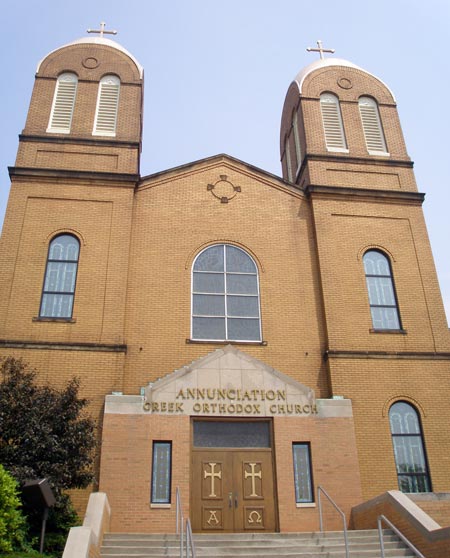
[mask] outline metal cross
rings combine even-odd
[[[221,471],[215,471],[215,467],[218,463],[208,463],[206,464],[210,466],[211,471],[208,474],[206,470],[204,470],[204,479],[211,478],[211,492],[208,497],[216,497],[215,490],[215,478],[221,479]]]
[[[262,479],[262,473],[261,468],[259,472],[255,472],[255,468],[257,465],[257,463],[247,463],[245,464],[251,466],[251,471],[249,472],[244,470],[244,478],[246,479],[250,477],[251,478],[251,482],[252,490],[250,496],[251,497],[257,497],[258,495],[256,492],[256,478]]]
[[[323,52],[334,54],[335,53],[335,49],[327,49],[323,48],[321,39],[317,41],[318,48],[313,48],[309,47],[305,49],[309,52],[319,52],[320,56],[320,59],[324,59]]]
[[[100,25],[100,30],[87,29],[87,33],[98,33],[100,34],[100,38],[103,38],[104,34],[109,34],[116,35],[118,31],[114,30],[110,30],[112,31],[105,30],[106,23],[105,22],[101,22]]]

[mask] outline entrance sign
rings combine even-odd
[[[143,411],[149,413],[178,415],[267,417],[272,416],[309,416],[317,414],[314,391],[233,347],[228,345],[161,379],[145,388]]]

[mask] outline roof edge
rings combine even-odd
[[[144,71],[143,67],[132,54],[128,51],[121,45],[113,40],[99,37],[84,37],[61,46],[53,50],[44,56],[37,64],[36,73],[38,73],[41,65],[44,60],[49,56],[54,53],[64,48],[75,45],[80,44],[94,44],[108,46],[114,48],[119,51],[126,55],[133,61],[137,68],[140,76],[142,80]]]
[[[306,66],[298,73],[293,82],[297,84],[300,94],[302,94],[302,86],[307,76],[316,70],[331,66],[341,66],[348,67],[359,70],[371,76],[380,82],[390,93],[395,103],[396,99],[394,94],[388,85],[379,78],[373,74],[351,62],[344,59],[336,58],[325,58],[317,60]]]

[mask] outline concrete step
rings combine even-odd
[[[345,558],[345,552],[343,532],[326,532],[322,533],[250,533],[228,534],[195,534],[194,538],[197,557],[202,558],[228,558],[232,557],[247,558]],[[179,536],[169,534],[154,535],[146,534],[128,534],[117,533],[105,535],[100,558],[175,558],[179,556],[180,548]],[[350,554],[350,558],[379,558],[380,552],[378,533],[375,529],[366,531],[349,531],[348,535]],[[384,530],[385,558],[413,558],[413,554],[390,530]]]

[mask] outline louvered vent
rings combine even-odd
[[[115,136],[116,130],[117,116],[119,96],[120,86],[120,80],[115,76],[105,76],[100,82],[93,134],[96,135],[100,135]]]
[[[362,124],[367,148],[369,154],[386,154],[387,151],[378,110],[378,107],[374,99],[366,97],[361,97],[359,100],[359,106]]]
[[[328,94],[323,94],[320,99],[320,103],[325,136],[326,146],[329,151],[347,151],[347,149],[338,99],[334,95]]]
[[[49,124],[46,132],[61,133],[70,133],[71,124],[75,101],[77,88],[77,76],[73,74],[63,74],[58,77]]]

